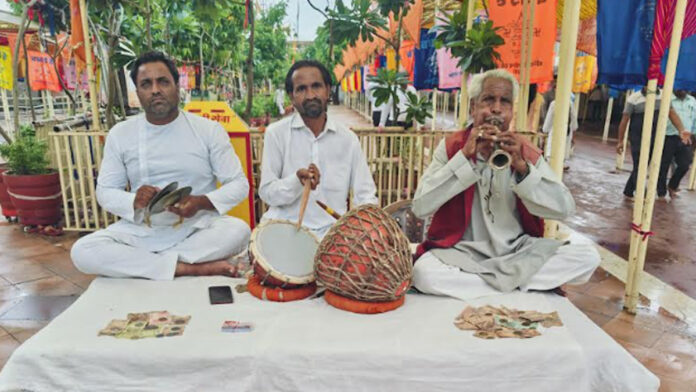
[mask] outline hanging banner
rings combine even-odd
[[[556,18],[548,16],[556,14],[556,1],[536,0],[531,61],[530,83],[539,83],[552,80],[553,76],[554,48],[556,33]],[[489,2],[489,8],[490,18],[493,22],[493,26],[502,28],[498,32],[506,42],[497,49],[501,56],[500,67],[506,69],[519,78],[521,58],[522,26],[522,1],[507,0],[500,0],[493,2]]]
[[[404,40],[401,45],[400,50],[400,57],[401,63],[405,71],[408,75],[409,80],[413,83],[414,81],[415,54],[415,49],[416,45],[414,41]]]
[[[75,90],[78,86],[77,87],[78,80],[77,69],[74,58],[69,61],[63,61],[63,68],[64,82],[66,87],[71,90]],[[85,69],[84,68],[80,75],[80,84],[79,88],[84,91],[88,91],[89,87]]]
[[[573,77],[572,92],[577,93],[588,93],[594,86],[593,75],[597,74],[594,72],[596,60],[595,56],[578,56],[575,60]]]
[[[58,78],[54,65],[53,59],[47,54],[29,50],[28,52],[29,66],[29,76],[30,86],[33,91],[47,90],[55,92],[61,91],[61,87]]]
[[[625,90],[635,87],[641,87],[645,85],[648,66],[648,60],[653,32],[653,26],[655,15],[655,0],[649,5],[643,0],[623,0],[621,1],[602,1],[598,3],[597,24],[597,47],[599,72],[598,83],[607,84],[621,90]]]
[[[12,71],[11,50],[8,46],[0,46],[0,88],[8,90],[13,90],[13,75]]]
[[[671,38],[675,15],[676,1],[672,0],[657,0],[657,5],[655,9],[654,32],[650,51],[648,72],[647,79],[657,79],[660,86],[664,84],[664,73],[666,65],[669,43]],[[681,39],[682,39],[678,64],[676,69],[675,84],[676,88],[690,90],[696,88],[696,60],[693,55],[696,51],[696,1],[688,1],[685,13],[685,17]]]

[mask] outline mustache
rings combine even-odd
[[[504,124],[504,120],[501,116],[495,115],[490,115],[485,118],[483,122],[499,127]]]

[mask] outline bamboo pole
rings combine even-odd
[[[530,1],[528,0],[522,0],[522,10],[521,41],[519,76],[519,89],[516,103],[515,104],[515,129],[520,130],[524,129],[525,118],[524,111],[525,103],[525,93],[528,87],[525,83],[527,71],[527,52],[528,46],[527,35],[529,16],[530,14],[528,8]]]
[[[674,21],[662,95],[652,158],[650,164],[650,170],[645,205],[641,222],[643,231],[648,232],[650,231],[656,193],[658,175],[660,168],[666,130],[672,96],[682,34],[684,23],[687,0],[678,0],[676,5]],[[626,300],[624,306],[629,313],[635,314],[639,295],[640,280],[644,265],[648,241],[648,236],[638,238],[638,257],[633,268],[633,276],[628,276],[632,282],[631,291],[626,285]],[[635,231],[631,230],[633,240]]]
[[[59,179],[61,187],[63,209],[64,219],[64,225],[69,227],[70,218],[69,213],[67,191],[67,182],[65,178],[66,174],[63,167],[63,156],[59,144],[61,136],[55,135],[50,135],[49,137],[50,143],[53,143],[59,176]],[[69,176],[72,174],[68,171],[67,175]]]
[[[468,73],[462,71],[461,88],[460,86],[459,119],[459,127],[463,129],[468,119],[469,105],[469,100],[467,86]],[[467,34],[473,25],[473,16],[474,10],[475,0],[468,0],[467,17],[467,23],[466,28]]]
[[[616,170],[619,171],[623,170],[624,163],[628,137],[628,131],[630,128],[630,117],[624,135],[622,142],[622,152],[619,154],[617,154],[616,161]],[[626,97],[624,107],[624,111],[628,103],[628,97],[632,94],[632,90],[626,90]]]
[[[523,131],[529,131],[527,128],[529,109],[527,102],[529,102],[530,85],[530,81],[532,77],[532,52],[534,49],[534,24],[536,20],[536,1],[532,0],[529,0],[529,19],[527,22],[527,52],[524,60],[525,64],[526,72],[523,82],[525,86],[523,106],[524,121],[522,123]]]
[[[83,31],[86,59],[86,64],[88,80],[90,92],[90,97],[92,112],[92,119],[93,131],[97,131],[100,127],[99,120],[98,97],[97,93],[95,73],[93,67],[94,67],[92,54],[91,42],[88,19],[88,11],[86,5],[86,0],[79,0],[81,19]]]
[[[17,137],[14,133],[11,116],[9,109],[9,103],[6,90],[0,87],[0,94],[2,99],[3,111],[5,119],[5,125],[8,132],[10,134],[14,137]]]
[[[604,127],[603,132],[602,141],[606,143],[608,138],[609,129],[613,108],[613,102],[614,98],[610,96],[607,106],[607,115],[606,115]]]
[[[570,99],[576,46],[579,23],[580,0],[566,0],[564,4],[561,39],[559,54],[559,62],[557,83],[555,96],[556,100],[553,123],[551,157],[550,166],[560,179],[562,179],[566,138],[566,132],[568,125],[568,117],[570,106]],[[545,229],[545,236],[552,238],[556,236],[558,225],[556,221],[547,221]]]
[[[63,139],[65,147],[65,152],[67,159],[68,176],[70,187],[70,192],[72,197],[72,201],[74,220],[74,224],[79,228],[79,217],[78,213],[79,209],[77,192],[77,188],[75,184],[74,177],[75,170],[73,164],[71,157],[71,152],[70,135],[63,135],[59,139]],[[66,221],[66,227],[68,226]]]
[[[433,95],[432,104],[433,102],[433,109],[432,107],[433,113],[431,127],[431,131],[433,131],[436,129],[437,115],[437,108],[438,92],[437,88],[434,88],[432,93]]]
[[[633,165],[638,165],[634,203],[634,207],[632,219],[632,223],[641,226],[644,206],[646,174],[648,166],[650,142],[652,135],[652,128],[656,98],[657,82],[656,78],[648,81],[646,89],[646,98],[644,118],[641,136],[640,157],[639,162],[633,162]],[[630,234],[630,243],[627,274],[625,290],[625,299],[627,300],[627,294],[633,291],[635,270],[639,251],[639,246],[638,242],[642,237],[636,232],[632,230]]]
[[[689,178],[688,185],[688,190],[694,190],[696,183],[696,154],[694,154],[694,158],[692,162]]]

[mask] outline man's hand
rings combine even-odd
[[[198,211],[203,210],[213,210],[214,206],[206,196],[203,195],[199,196],[188,196],[172,206],[170,206],[167,210],[181,217],[185,218],[189,218],[195,215]]]
[[[465,157],[471,159],[475,157],[477,152],[492,151],[494,144],[498,139],[497,135],[501,132],[494,125],[488,124],[484,124],[473,128],[465,144],[461,150]]]
[[[511,158],[511,168],[521,175],[526,175],[529,169],[527,163],[522,155],[522,143],[521,136],[513,132],[508,131],[498,134],[498,141],[500,148],[510,154]]]
[[[624,143],[621,142],[617,143],[616,150],[617,154],[622,154],[624,150],[623,144]]]
[[[134,207],[136,210],[145,208],[153,197],[158,193],[160,189],[156,187],[148,185],[143,185],[137,190],[136,195],[134,202]]]
[[[685,145],[689,145],[692,143],[691,138],[691,133],[687,131],[684,131],[680,133],[680,136],[682,141]]]
[[[318,167],[313,163],[306,169],[299,169],[296,174],[302,184],[304,185],[306,180],[309,180],[311,184],[311,189],[315,190],[320,181],[320,173]]]

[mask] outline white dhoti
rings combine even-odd
[[[423,293],[448,296],[464,300],[493,295],[504,294],[488,284],[478,275],[461,271],[459,268],[444,263],[430,252],[425,252],[414,265],[414,286]],[[555,254],[525,283],[518,288],[522,291],[554,289],[564,284],[581,284],[587,282],[600,262],[600,256],[593,244],[570,244],[559,247]]]
[[[72,247],[71,256],[76,268],[85,273],[114,277],[139,277],[158,280],[169,280],[173,279],[178,261],[192,264],[224,259],[242,252],[249,242],[250,232],[249,226],[242,220],[227,216],[222,216],[211,220],[207,227],[197,229],[177,244],[161,251],[153,252],[141,247],[136,246],[143,239],[131,234],[107,230],[101,230],[81,238]]]

